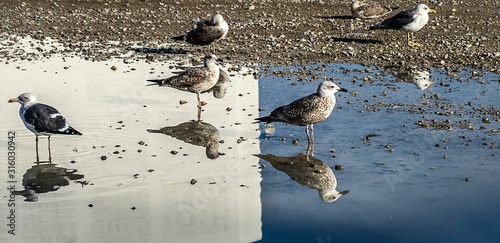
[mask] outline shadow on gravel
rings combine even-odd
[[[164,48],[132,48],[135,52],[143,53],[147,53],[164,54],[166,53],[171,54],[186,54],[187,52],[186,50],[182,49]]]
[[[315,18],[330,19],[356,19],[352,16],[350,15],[346,15],[344,16],[318,16]]]
[[[332,40],[336,42],[356,43],[365,44],[383,44],[383,42],[378,40],[370,39],[360,39],[344,38],[340,38],[332,37]]]

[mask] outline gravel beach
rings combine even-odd
[[[195,46],[173,41],[171,37],[181,35],[191,28],[195,17],[207,17],[215,11],[222,13],[230,27],[228,37],[216,44],[216,54],[227,62],[254,63],[269,65],[296,65],[321,62],[344,62],[383,66],[428,66],[449,68],[466,66],[498,72],[500,60],[500,30],[499,6],[497,1],[432,1],[423,3],[437,10],[437,14],[431,14],[429,23],[420,31],[415,33],[416,40],[422,46],[413,48],[406,45],[406,33],[401,31],[385,30],[369,31],[369,26],[376,24],[383,19],[357,20],[350,17],[350,1],[283,1],[205,1],[85,0],[61,0],[31,1],[5,0],[0,3],[0,14],[3,18],[0,33],[23,36],[29,35],[36,39],[51,38],[63,43],[69,50],[74,49],[98,58],[107,58],[142,46],[138,55],[146,55],[148,59],[157,60],[167,59],[185,52],[200,56],[209,51],[207,46]],[[400,11],[414,7],[416,3],[403,1],[383,2],[397,8],[391,16]],[[104,53],[97,49],[106,49],[112,40],[115,50]],[[4,58],[9,58],[8,54],[3,53]],[[92,42],[91,46],[82,44]]]

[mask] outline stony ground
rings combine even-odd
[[[78,48],[89,54],[111,56],[119,53],[103,53],[90,48],[83,48],[82,42],[94,42],[93,47],[106,47],[108,41],[117,41],[118,51],[129,51],[133,42],[145,48],[138,55],[145,53],[149,59],[159,60],[186,52],[198,55],[208,52],[207,47],[196,47],[172,41],[170,37],[183,34],[192,27],[192,20],[198,16],[205,17],[217,10],[224,15],[230,27],[229,37],[218,44],[216,54],[224,60],[236,62],[272,65],[286,65],[323,62],[349,62],[382,66],[394,65],[405,66],[410,65],[444,67],[455,67],[468,66],[498,72],[500,61],[500,17],[500,7],[497,0],[445,1],[423,2],[437,10],[437,14],[432,14],[428,25],[415,35],[420,47],[413,48],[406,46],[406,33],[397,31],[369,31],[368,27],[375,24],[381,20],[357,20],[350,18],[350,0],[336,1],[260,0],[234,1],[225,0],[213,1],[183,0],[172,1],[134,0],[46,0],[42,1],[28,0],[2,0],[0,4],[0,15],[2,19],[0,33],[27,35],[40,39],[51,37],[74,49]],[[392,2],[384,0],[399,11],[414,7],[414,3],[398,0]]]

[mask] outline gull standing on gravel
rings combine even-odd
[[[209,45],[218,40],[225,38],[228,32],[229,27],[227,23],[224,19],[222,15],[216,12],[211,18],[212,19],[208,20],[198,17],[195,21],[193,29],[188,32],[184,35],[171,38],[177,40],[182,40],[193,45]]]
[[[392,12],[392,8],[378,3],[362,3],[361,1],[357,0],[353,0],[351,5],[351,9],[352,15],[355,18],[366,19],[373,19],[382,17]]]
[[[17,102],[21,104],[19,115],[27,129],[34,133],[36,136],[35,140],[36,142],[36,151],[37,161],[39,161],[38,150],[38,136],[44,135],[48,136],[48,141],[49,161],[51,161],[50,142],[50,137],[55,134],[78,135],[83,135],[69,125],[64,117],[53,107],[45,104],[37,103],[36,97],[30,93],[23,93],[16,98],[8,99],[9,103]]]
[[[211,89],[218,81],[220,73],[220,70],[216,63],[218,59],[214,54],[206,54],[204,58],[204,66],[200,67],[194,68],[189,69],[177,75],[168,78],[162,79],[146,80],[155,84],[148,84],[150,85],[154,85],[170,87],[180,90],[189,92],[196,93],[197,97],[197,102],[198,110],[201,111],[201,106],[200,93]]]
[[[306,135],[309,143],[314,143],[314,130],[313,125],[323,121],[330,116],[336,103],[335,93],[338,91],[343,92],[347,92],[347,90],[338,86],[334,83],[330,81],[324,81],[318,86],[317,93],[312,94],[294,101],[289,104],[274,109],[270,115],[264,117],[256,118],[257,122],[264,122],[268,123],[275,122],[280,122],[287,123],[292,125],[305,126]],[[309,126],[310,128],[311,134],[309,134]]]
[[[414,40],[413,32],[421,30],[427,23],[429,19],[428,13],[436,13],[436,11],[430,8],[424,4],[419,4],[413,9],[400,12],[394,16],[387,19],[377,25],[370,27],[371,30],[376,29],[391,29],[408,31],[408,45],[412,47],[419,46]]]

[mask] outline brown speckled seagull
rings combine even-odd
[[[353,0],[351,5],[351,9],[352,15],[355,18],[366,19],[373,19],[382,17],[392,12],[392,9],[388,6],[383,5],[378,3],[362,3],[361,1],[357,0]]]
[[[264,122],[268,123],[275,122],[282,122],[293,125],[305,126],[306,136],[307,134],[308,143],[314,143],[314,130],[313,125],[323,121],[330,116],[336,103],[335,93],[338,91],[343,92],[347,92],[347,90],[338,86],[334,83],[330,81],[324,81],[318,86],[317,93],[312,94],[294,101],[287,105],[281,106],[273,110],[270,115],[264,117],[256,118],[257,122]],[[309,128],[310,126],[311,134],[309,134]]]
[[[220,73],[220,70],[216,63],[218,59],[214,54],[206,54],[204,58],[204,66],[189,69],[175,76],[163,79],[146,80],[155,83],[149,85],[154,85],[170,87],[180,90],[189,92],[196,93],[197,97],[199,111],[201,110],[201,106],[200,93],[211,89],[218,81]]]
[[[187,43],[194,45],[209,45],[218,40],[225,38],[228,32],[229,28],[227,23],[224,19],[222,15],[216,12],[217,13],[213,14],[210,20],[208,20],[198,17],[195,21],[193,29],[189,31],[185,34],[177,37],[172,37],[172,39],[177,40],[182,40]]]

